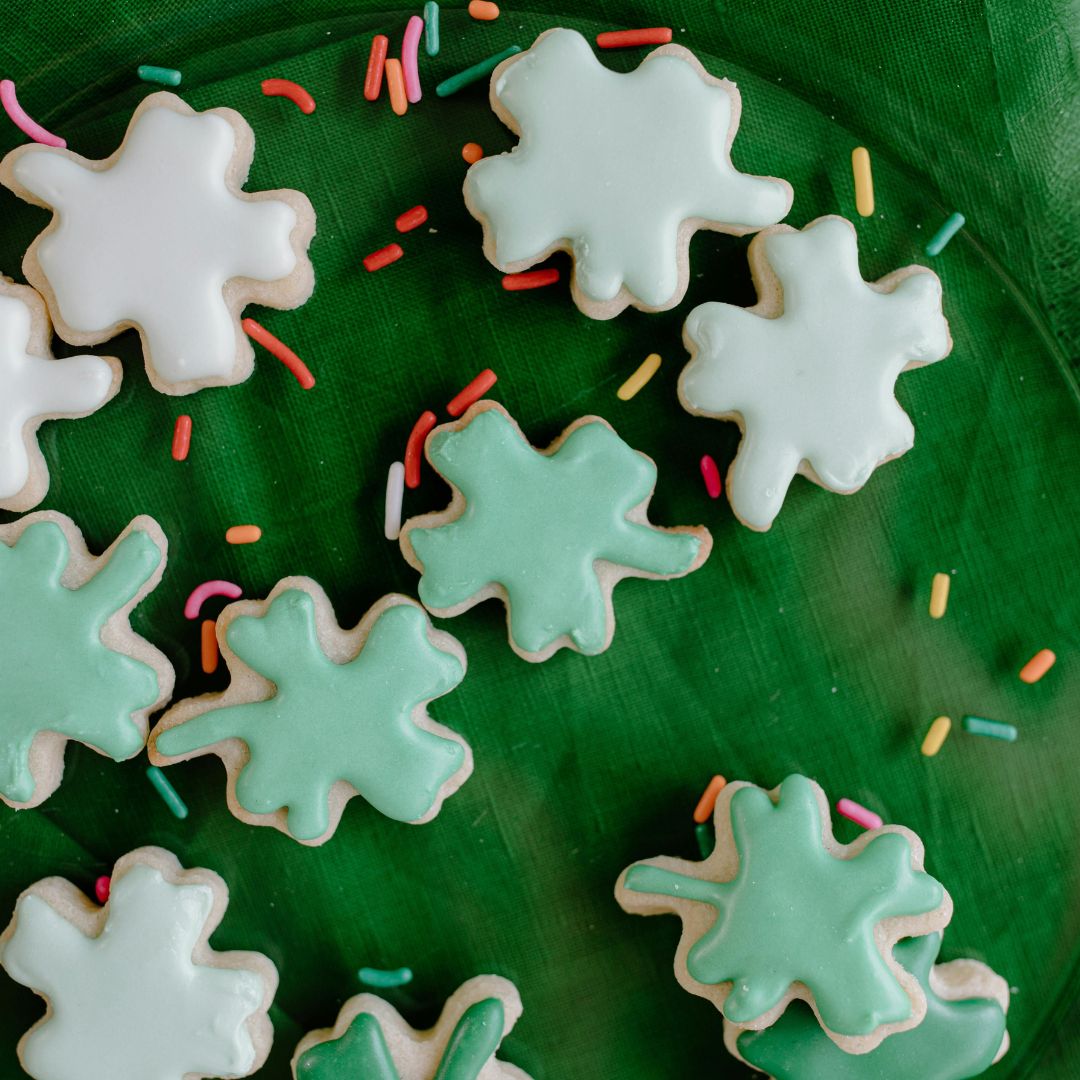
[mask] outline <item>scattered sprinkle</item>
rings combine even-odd
[[[207,674],[212,674],[218,669],[219,655],[216,634],[216,622],[208,619],[202,621],[200,642],[201,663],[202,671]]]
[[[965,216],[958,212],[953,212],[934,235],[924,249],[927,256],[935,256],[939,254],[956,234],[966,223]]]
[[[404,254],[403,250],[399,244],[393,243],[370,254],[363,259],[363,264],[368,273],[377,271],[399,260]]]
[[[182,80],[181,72],[179,70],[151,65],[140,65],[137,69],[137,76],[142,81],[175,87],[180,85]]]
[[[715,461],[711,455],[705,454],[700,461],[700,469],[709,498],[716,499],[722,494],[722,483],[719,471]]]
[[[489,0],[470,0],[467,10],[469,15],[474,19],[480,21],[492,21],[498,18],[500,11],[499,7],[494,3]]]
[[[648,355],[638,368],[617,390],[617,398],[623,401],[631,400],[651,379],[657,372],[661,364],[661,358],[659,354],[653,353]]]
[[[713,839],[707,824],[701,823],[695,826],[695,833],[699,849],[702,859],[706,859],[711,855],[714,848]]]
[[[402,116],[407,112],[408,104],[408,97],[405,85],[403,69],[400,60],[391,57],[385,61],[385,70],[387,86],[392,110],[397,115]]]
[[[874,192],[870,156],[867,148],[859,146],[852,150],[852,164],[855,192],[856,209],[861,216],[866,217],[871,216],[874,212]]]
[[[236,584],[218,579],[205,581],[196,587],[187,598],[184,608],[184,614],[187,619],[193,620],[199,617],[202,605],[207,599],[217,596],[223,596],[233,600],[240,598],[243,590]]]
[[[560,273],[556,267],[505,275],[502,279],[502,288],[507,291],[524,291],[549,286],[559,281]]]
[[[401,61],[407,101],[414,104],[420,101],[422,97],[418,66],[418,53],[420,40],[424,25],[423,19],[414,14],[408,21],[403,35],[401,57]]]
[[[921,745],[921,752],[924,756],[931,757],[935,756],[941,749],[951,730],[952,722],[949,717],[944,715],[936,718],[932,723]]]
[[[436,425],[437,419],[434,413],[428,410],[421,415],[412,429],[407,443],[404,461],[404,470],[405,484],[410,490],[418,487],[420,483],[421,454],[427,436]]]
[[[948,574],[938,572],[933,576],[929,612],[930,618],[941,619],[946,613],[950,590],[951,579]]]
[[[387,57],[389,41],[387,35],[377,34],[372,39],[363,87],[363,95],[366,100],[371,101],[377,100],[380,94],[383,82],[385,65]]]
[[[462,89],[489,76],[500,63],[512,56],[521,52],[521,46],[513,45],[506,49],[485,59],[439,83],[436,87],[436,96],[445,97],[453,95]]]
[[[188,808],[160,768],[152,765],[146,769],[146,774],[152,784],[175,817],[181,820],[186,819],[189,813]]]
[[[248,336],[266,349],[290,371],[304,390],[309,390],[315,386],[315,377],[299,357],[279,339],[251,318],[244,318],[241,323],[241,327]]]
[[[881,828],[883,824],[882,817],[850,799],[842,798],[836,803],[836,810],[842,816],[868,830]]]
[[[225,535],[226,542],[235,545],[242,545],[258,542],[263,535],[260,526],[248,524],[246,525],[236,525],[228,528]]]
[[[963,729],[970,734],[988,737],[1010,742],[1015,742],[1018,736],[1017,729],[1013,725],[1002,722],[968,715],[962,719]]]
[[[99,904],[103,905],[108,901],[111,887],[111,878],[105,874],[96,879],[94,887],[95,896]]]
[[[1035,654],[1023,667],[1019,673],[1019,679],[1028,684],[1034,684],[1043,678],[1056,661],[1056,655],[1052,650],[1045,648]]]
[[[397,231],[404,233],[412,230],[426,223],[428,219],[428,213],[424,205],[417,205],[399,215],[394,222]]]
[[[470,165],[483,158],[484,154],[483,148],[480,144],[473,142],[468,142],[462,147],[461,154],[462,158]]]
[[[171,447],[171,457],[177,461],[183,461],[187,459],[189,453],[192,430],[192,418],[185,413],[177,417],[174,428]]]
[[[391,465],[388,472],[385,497],[384,526],[384,533],[386,540],[396,541],[400,535],[405,472],[403,463],[395,461]]]
[[[316,105],[314,99],[308,91],[298,84],[290,80],[278,78],[262,80],[261,87],[264,95],[271,96],[285,97],[293,101],[303,114],[309,115],[315,111]]]
[[[428,56],[437,56],[440,48],[439,29],[439,5],[433,0],[429,0],[425,3],[423,16],[425,27],[425,50]]]
[[[362,967],[358,972],[359,981],[365,985],[380,989],[388,989],[406,985],[412,981],[413,974],[410,968],[404,967],[391,971],[376,969],[368,967]]]
[[[700,798],[693,812],[693,820],[700,825],[708,821],[713,815],[717,798],[727,783],[724,777],[720,775],[714,775],[710,781]]]
[[[471,405],[484,396],[487,392],[497,381],[497,376],[492,369],[484,369],[448,403],[446,409],[450,416],[456,418],[466,411]]]
[[[672,39],[672,29],[667,27],[653,27],[655,28],[632,29],[599,33],[596,38],[596,43],[599,48],[605,49],[633,47],[647,45],[660,45],[670,43]]]
[[[33,141],[54,147],[63,148],[67,146],[66,140],[51,133],[31,118],[22,108],[18,102],[14,83],[8,79],[0,80],[0,103],[14,124]]]

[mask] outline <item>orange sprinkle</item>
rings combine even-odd
[[[597,35],[596,40],[597,47],[605,49],[612,48],[633,47],[645,45],[660,45],[670,43],[672,39],[672,29],[665,27],[603,32]]]
[[[480,21],[492,21],[498,18],[500,11],[499,7],[494,3],[489,0],[470,0],[467,10],[469,15],[474,19]]]
[[[225,537],[227,543],[237,545],[255,543],[261,539],[262,531],[258,525],[237,525],[227,529]]]
[[[381,91],[388,49],[389,40],[386,35],[378,34],[373,37],[364,83],[363,94],[367,101],[376,101]]]
[[[483,158],[484,154],[483,148],[478,143],[472,142],[468,142],[462,147],[461,154],[462,158],[470,165]]]
[[[420,483],[421,454],[426,438],[436,424],[437,419],[434,413],[428,410],[421,415],[412,429],[408,440],[404,458],[405,474],[405,484],[410,490],[418,487]]]
[[[1031,684],[1038,682],[1050,669],[1056,661],[1056,655],[1052,650],[1044,648],[1035,654],[1023,667],[1019,673],[1019,677],[1024,683]]]
[[[727,783],[724,777],[716,774],[709,783],[698,802],[693,813],[693,820],[699,824],[705,823],[712,817],[718,796]]]
[[[385,73],[391,106],[394,113],[400,116],[405,114],[408,108],[408,103],[405,86],[403,70],[400,61],[394,57],[385,61]]]
[[[485,394],[497,382],[497,375],[490,369],[486,369],[480,373],[447,404],[447,411],[451,417],[458,417]]]
[[[183,414],[176,419],[172,441],[171,454],[175,461],[184,461],[188,456],[192,430],[192,420],[189,415]]]
[[[315,378],[300,358],[279,339],[251,318],[244,318],[240,324],[246,334],[269,351],[273,356],[283,363],[293,375],[304,390],[308,390],[315,386]]]
[[[399,215],[395,221],[396,230],[403,233],[413,230],[428,221],[428,213],[424,205],[418,205]]]
[[[507,291],[523,291],[547,286],[558,282],[560,275],[559,269],[554,268],[537,270],[505,275],[502,280],[502,287]]]
[[[363,258],[363,265],[368,272],[375,272],[387,266],[401,258],[404,253],[400,245],[393,243]]]
[[[208,619],[201,623],[201,665],[204,673],[211,674],[215,672],[218,666],[219,658],[216,635],[216,622]]]

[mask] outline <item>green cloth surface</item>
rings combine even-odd
[[[1076,1077],[1080,1040],[1076,999],[1080,954],[1080,661],[1077,235],[1080,16],[1070,0],[612,2],[562,9],[536,0],[487,24],[443,8],[441,54],[420,60],[425,99],[402,118],[360,96],[371,33],[388,32],[395,52],[409,13],[368,4],[118,0],[92,4],[28,3],[8,11],[0,62],[28,112],[90,158],[112,153],[147,85],[134,76],[142,62],[183,69],[182,97],[197,109],[231,105],[248,118],[258,141],[248,188],[298,187],[318,211],[315,296],[296,312],[249,311],[305,358],[319,382],[308,394],[263,350],[248,383],[176,400],[150,391],[133,333],[97,349],[124,359],[121,394],[91,419],[47,425],[41,434],[53,481],[45,506],[72,515],[99,551],[139,512],[157,517],[172,543],[164,582],[136,613],[135,626],[172,657],[182,697],[226,684],[198,669],[198,625],[182,618],[183,599],[200,580],[223,576],[260,598],[285,574],[310,574],[324,586],[345,626],[391,589],[415,594],[416,575],[381,533],[385,475],[421,409],[438,409],[485,365],[499,372],[496,395],[540,445],[582,414],[597,412],[660,465],[652,518],[660,524],[708,523],[716,541],[709,563],[683,581],[620,584],[614,645],[594,659],[564,652],[539,667],[514,657],[494,603],[443,624],[469,651],[466,681],[432,713],[473,745],[477,771],[431,825],[395,824],[357,799],[326,846],[309,850],[271,829],[244,826],[227,813],[222,765],[206,758],[167,771],[192,813],[175,821],[145,778],[145,757],[120,765],[70,746],[64,785],[40,810],[0,812],[0,913],[35,879],[59,873],[88,890],[124,851],[152,842],[225,876],[232,898],[214,945],[263,950],[280,968],[273,1051],[262,1075],[282,1078],[301,1034],[332,1023],[361,966],[414,969],[415,982],[386,996],[422,1025],[464,979],[491,970],[518,983],[526,1011],[501,1053],[540,1080],[749,1075],[723,1051],[720,1014],[678,987],[671,972],[678,920],[623,915],[611,895],[621,868],[658,852],[697,857],[690,811],[713,772],[770,786],[795,770],[917,832],[957,907],[941,956],[985,959],[1015,987],[1009,1019],[1012,1048],[993,1077]],[[834,211],[856,220],[867,280],[924,258],[922,246],[954,208],[969,224],[930,265],[941,275],[955,348],[946,362],[901,377],[897,394],[917,426],[916,448],[846,499],[797,479],[773,531],[755,535],[705,496],[696,463],[708,451],[727,469],[737,428],[684,414],[675,398],[682,320],[702,301],[754,302],[742,239],[700,233],[691,246],[691,289],[677,310],[592,323],[574,309],[564,283],[535,293],[505,294],[460,196],[466,140],[498,153],[514,141],[489,110],[483,85],[439,101],[434,83],[485,56],[558,25],[597,30],[662,24],[744,94],[735,165],[792,181],[794,226]],[[0,270],[21,280],[21,254],[49,216],[0,190]],[[0,1076],[18,1076],[14,1043],[42,1011],[33,994],[0,976]],[[870,220],[855,216],[849,153],[870,147],[878,207]],[[958,721],[968,712],[1017,724],[1015,745],[964,735]],[[259,90],[266,76],[296,79],[316,97],[314,115]],[[665,358],[658,376],[628,404],[614,390],[652,350]],[[1018,667],[1044,645],[1059,652],[1058,665],[1034,687],[1017,680]],[[178,465],[168,455],[173,421],[183,411],[195,419],[190,460]],[[918,754],[925,728],[942,712],[957,724],[937,759]],[[931,576],[954,574],[948,616],[936,623],[926,615]],[[406,513],[443,507],[447,491],[428,470]],[[406,257],[376,275],[363,272],[362,256],[399,239]],[[429,207],[429,226],[399,238],[393,218],[418,202]],[[260,544],[228,547],[227,525],[260,523]],[[607,64],[626,71],[644,52],[607,53]],[[0,152],[23,141],[4,119]]]

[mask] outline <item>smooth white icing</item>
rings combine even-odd
[[[855,229],[845,219],[833,216],[820,219],[800,231],[782,229],[756,238],[782,289],[782,315],[773,319],[727,304],[707,303],[692,310],[684,331],[698,351],[680,377],[680,398],[693,413],[740,414],[744,432],[729,478],[728,494],[737,516],[751,527],[767,530],[779,511],[792,478],[804,461],[827,489],[848,493],[862,486],[878,464],[911,448],[915,437],[911,421],[893,397],[896,377],[906,368],[943,359],[951,347],[946,321],[941,310],[941,286],[936,274],[918,267],[889,293],[876,292],[860,276]]]
[[[180,1080],[186,1074],[214,1076],[244,1075],[255,1062],[255,1050],[245,1021],[260,1008],[264,992],[263,980],[254,971],[199,966],[190,959],[215,902],[211,887],[205,884],[171,885],[154,866],[136,865],[113,882],[105,928],[97,938],[88,938],[36,894],[25,895],[18,904],[16,931],[4,948],[0,962],[15,980],[36,990],[51,1001],[52,1016],[30,1034],[23,1045],[23,1061],[28,1073],[41,1080]]]
[[[64,321],[75,331],[100,333],[119,322],[134,322],[142,328],[154,368],[163,381],[174,383],[200,379],[226,380],[235,368],[238,329],[221,295],[226,281],[239,276],[268,282],[290,275],[297,262],[289,237],[297,221],[293,208],[282,200],[241,200],[229,190],[225,178],[236,149],[236,134],[230,122],[212,113],[184,115],[165,106],[147,108],[130,127],[117,163],[101,171],[85,168],[64,151],[40,146],[16,158],[14,178],[57,212],[58,224],[37,246],[38,259],[54,293]]]
[[[495,262],[502,268],[539,258],[551,246],[571,241],[577,286],[589,297],[600,302],[614,299],[624,285],[645,305],[662,308],[678,300],[680,245],[677,238],[682,221],[699,218],[752,230],[781,220],[790,206],[790,189],[782,182],[738,173],[730,163],[727,148],[735,94],[733,84],[707,84],[693,65],[679,55],[652,55],[630,74],[612,72],[596,59],[587,41],[575,31],[559,29],[545,35],[501,74],[493,88],[500,105],[514,117],[523,137],[511,153],[482,158],[469,169],[465,192],[473,210],[487,221],[495,237]]]
[[[25,426],[37,418],[52,415],[78,415],[95,411],[109,398],[113,376],[111,365],[97,356],[83,355],[60,360],[28,354],[27,350],[31,336],[32,314],[27,304],[15,296],[0,294],[0,502],[16,495],[25,487],[30,477],[30,463],[23,432]]]

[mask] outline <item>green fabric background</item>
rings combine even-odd
[[[685,581],[620,585],[614,646],[597,659],[564,653],[535,668],[507,648],[501,609],[489,604],[447,625],[469,652],[467,681],[433,712],[473,744],[477,771],[430,826],[397,825],[354,801],[333,841],[314,851],[228,815],[220,763],[208,758],[170,771],[192,814],[177,823],[144,779],[145,759],[117,766],[81,748],[69,748],[64,787],[39,811],[0,813],[0,913],[36,878],[59,873],[87,888],[127,849],[154,842],[227,878],[232,902],[214,945],[262,949],[280,966],[275,1049],[262,1075],[280,1078],[302,1032],[331,1022],[362,966],[413,966],[416,981],[393,999],[419,1024],[468,976],[494,970],[518,982],[526,1011],[503,1053],[541,1080],[746,1075],[723,1051],[719,1015],[677,987],[671,971],[678,921],[624,916],[610,895],[619,870],[639,856],[696,853],[689,811],[713,771],[771,786],[795,769],[917,831],[957,904],[942,955],[984,958],[1015,986],[1009,1026],[1014,1046],[995,1077],[1078,1075],[1080,668],[1077,569],[1077,395],[1078,7],[1067,0],[742,0],[578,5],[570,14],[536,0],[488,25],[444,9],[442,54],[421,62],[427,97],[402,119],[359,95],[371,32],[399,38],[408,12],[363,4],[119,0],[92,4],[24,3],[0,41],[0,74],[15,78],[25,109],[91,158],[112,152],[146,86],[133,77],[138,62],[182,67],[189,104],[239,108],[258,136],[250,189],[291,186],[309,193],[319,215],[315,297],[298,312],[250,312],[297,349],[319,378],[309,394],[263,352],[247,384],[173,400],[149,390],[132,333],[103,348],[126,362],[120,397],[90,420],[47,426],[42,438],[54,481],[45,505],[73,515],[99,550],[138,512],[156,516],[172,542],[165,582],[137,613],[136,626],[172,656],[182,696],[225,684],[197,670],[198,627],[180,614],[186,592],[205,577],[232,578],[260,597],[284,574],[309,573],[323,584],[347,626],[386,590],[415,591],[416,576],[381,532],[384,476],[420,409],[440,406],[485,364],[499,371],[497,394],[541,445],[579,415],[597,411],[661,467],[652,516],[661,524],[708,522],[716,540],[711,561]],[[849,151],[864,143],[873,155],[878,214],[857,224],[867,279],[912,262],[948,211],[962,209],[970,224],[936,261],[956,348],[945,363],[902,377],[898,394],[918,427],[917,448],[846,500],[797,480],[773,532],[757,536],[705,498],[695,462],[704,451],[730,461],[737,430],[683,414],[675,399],[682,321],[692,305],[710,299],[752,303],[744,241],[703,233],[693,242],[691,291],[677,311],[592,323],[575,311],[563,286],[530,294],[504,294],[460,197],[462,144],[472,138],[492,153],[512,145],[478,87],[444,102],[430,93],[437,79],[556,24],[596,30],[659,23],[743,89],[745,111],[733,158],[742,170],[787,176],[797,192],[789,222],[854,211]],[[1014,746],[953,734],[937,760],[922,759],[917,745],[933,716],[971,712],[1017,723],[1022,735]],[[21,281],[20,256],[48,216],[0,190],[0,269]],[[16,1076],[15,1039],[41,1012],[37,998],[0,978],[0,1076]],[[423,201],[434,227],[404,237],[405,259],[374,276],[359,267],[363,255],[395,239],[394,215]],[[258,89],[268,75],[301,81],[319,103],[311,117]],[[654,349],[665,357],[660,374],[632,403],[617,402],[614,389]],[[1018,666],[1045,644],[1059,651],[1058,667],[1033,688],[1016,680]],[[925,612],[934,571],[956,571],[948,617],[935,624]],[[168,455],[173,418],[183,410],[195,417],[191,459],[178,465]],[[222,539],[230,523],[260,522],[261,544],[231,549]],[[428,473],[408,512],[443,506],[446,490]],[[636,49],[605,60],[627,70],[643,55]],[[0,152],[21,140],[0,123]]]

